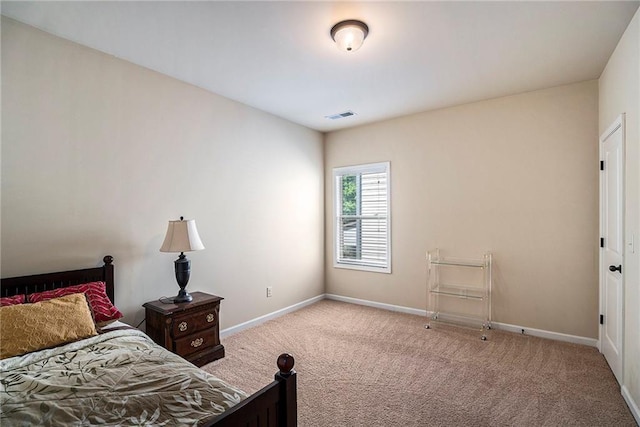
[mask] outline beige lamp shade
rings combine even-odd
[[[196,226],[195,220],[183,220],[181,216],[181,220],[175,220],[169,221],[167,232],[163,243],[160,249],[160,252],[185,252],[201,250],[205,248],[199,236]]]

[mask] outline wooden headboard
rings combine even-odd
[[[0,279],[0,296],[4,297],[20,294],[25,294],[66,287],[79,284],[98,281],[102,281],[106,283],[106,291],[111,301],[115,304],[114,297],[114,274],[113,257],[108,255],[103,258],[104,265],[99,267],[49,273],[18,277]]]

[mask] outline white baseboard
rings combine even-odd
[[[349,297],[342,296],[333,294],[325,294],[326,299],[334,300],[343,302],[366,306],[404,313],[418,315],[426,317],[426,310],[412,308],[383,303]]]
[[[584,345],[598,348],[598,340],[593,338],[584,337],[560,333],[526,327],[497,322],[491,322],[492,327],[496,329],[527,335],[550,339]]]
[[[524,334],[544,338],[596,347],[599,340],[590,338],[571,335],[548,331],[496,322],[491,322],[493,328],[512,332],[521,333],[524,329]],[[405,313],[423,316],[427,316],[427,311],[423,310],[360,299],[332,294],[324,294],[327,299],[367,306]]]
[[[630,394],[626,386],[622,386],[621,393],[634,417],[639,426],[640,424],[640,408],[634,400]]]
[[[325,298],[325,293],[317,296],[284,308],[248,321],[220,331],[220,337],[223,338],[249,328],[260,324],[283,315],[300,309],[321,300]]]
[[[323,299],[327,299],[388,310],[398,312],[422,316],[426,317],[427,311],[425,310],[389,304],[332,294],[322,294],[315,297],[276,311],[223,330],[220,333],[221,338],[231,335],[240,331],[260,324],[283,315],[300,309]],[[533,336],[584,345],[598,347],[598,340],[596,339],[566,334],[520,326],[497,322],[491,322],[492,327],[496,329],[517,333]]]

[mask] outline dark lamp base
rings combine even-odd
[[[193,297],[183,289],[181,289],[178,295],[173,300],[174,303],[180,303],[191,302],[193,299]]]
[[[178,284],[180,290],[177,296],[173,300],[174,303],[182,303],[191,302],[193,298],[185,289],[189,280],[190,276],[190,262],[182,252],[178,259],[174,262],[175,266],[175,273]]]

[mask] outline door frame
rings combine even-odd
[[[620,354],[621,362],[620,373],[621,379],[624,378],[624,368],[625,328],[624,321],[625,315],[624,311],[625,293],[625,252],[626,248],[625,209],[626,154],[625,133],[625,114],[623,113],[618,116],[600,137],[598,142],[599,156],[601,162],[603,159],[603,142],[617,130],[620,128],[622,136],[622,143],[623,160],[621,164],[622,169],[621,196],[622,216],[621,221],[623,245],[622,246],[622,263],[623,267],[621,291],[622,305],[620,314],[622,321],[620,324],[621,342]],[[605,308],[604,305],[604,277],[606,271],[603,265],[603,248],[599,246],[598,257],[599,279],[599,314],[603,316]],[[599,172],[599,236],[603,237],[604,223],[602,212],[603,206],[603,188],[604,184],[603,173]],[[598,349],[602,354],[603,324],[599,324],[598,333]]]

